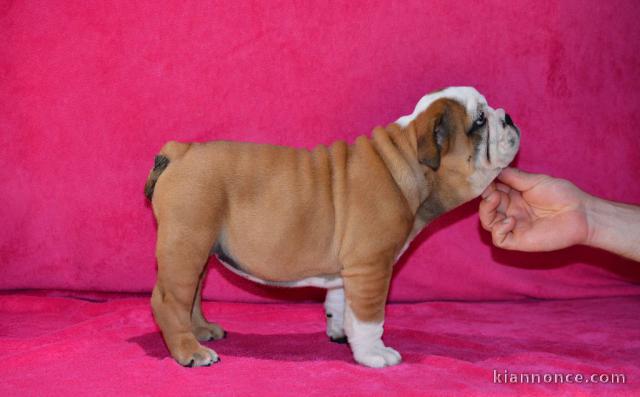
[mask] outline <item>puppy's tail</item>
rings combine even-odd
[[[189,149],[190,144],[171,141],[164,145],[159,154],[155,156],[153,169],[150,172],[144,188],[144,193],[148,200],[152,200],[153,195],[158,178],[167,167],[172,159],[174,160],[183,155]]]

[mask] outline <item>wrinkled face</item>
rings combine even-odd
[[[489,184],[514,158],[519,148],[520,132],[504,109],[493,109],[479,92],[471,87],[451,87],[425,96],[418,102],[413,113],[396,120],[397,124],[416,134],[419,162],[425,166],[425,174],[431,182],[439,186],[438,190],[448,196],[443,198],[454,206],[477,197]]]

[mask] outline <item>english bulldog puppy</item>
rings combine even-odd
[[[156,250],[158,274],[151,300],[153,312],[171,354],[182,366],[207,366],[220,360],[217,353],[198,342],[223,338],[225,333],[220,326],[205,319],[201,309],[201,289],[208,259],[213,254],[231,271],[258,283],[290,287],[313,286],[328,289],[324,305],[327,319],[327,334],[331,340],[349,343],[356,362],[369,367],[391,366],[401,362],[401,355],[382,341],[385,306],[394,263],[418,233],[436,217],[478,196],[514,157],[519,147],[520,132],[504,109],[493,109],[479,92],[469,87],[452,87],[423,96],[413,112],[384,127],[375,127],[371,136],[359,136],[351,146],[342,141],[308,150],[259,144],[218,141],[202,143],[167,143],[157,156],[145,188],[158,224]]]

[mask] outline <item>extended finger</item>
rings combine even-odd
[[[511,201],[511,199],[510,195],[502,191],[496,191],[499,196],[500,200],[499,199],[499,204],[497,210],[500,213],[506,214]]]
[[[497,208],[500,202],[500,198],[498,192],[494,192],[486,198],[480,202],[479,209],[479,217],[483,228],[488,231],[491,231],[491,226],[495,221],[497,214]]]
[[[499,182],[496,182],[495,185],[496,190],[497,190],[501,191],[505,193],[509,193],[512,189],[509,186]]]
[[[542,174],[535,174],[522,171],[516,168],[506,167],[508,168],[503,169],[498,178],[502,182],[510,187],[519,191],[525,191],[532,188],[543,180],[546,176]]]
[[[481,195],[482,199],[486,199],[492,192],[496,190],[495,185],[493,182],[489,184],[482,193]]]

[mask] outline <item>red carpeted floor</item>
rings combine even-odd
[[[182,368],[170,358],[150,314],[147,297],[105,299],[95,294],[82,299],[38,294],[0,295],[0,395],[4,396],[241,395],[268,396],[344,395],[393,396],[464,394],[469,395],[533,395],[636,396],[640,394],[640,296],[632,297],[553,301],[523,301],[476,303],[439,302],[389,305],[384,340],[403,354],[404,364],[379,371],[355,365],[347,346],[330,343],[324,333],[324,319],[321,304],[252,304],[205,302],[205,313],[229,331],[227,339],[207,344],[220,354],[223,361],[209,368]],[[493,380],[504,381],[504,371],[573,374],[625,374],[626,384],[499,384]],[[493,376],[496,369],[501,378]]]

